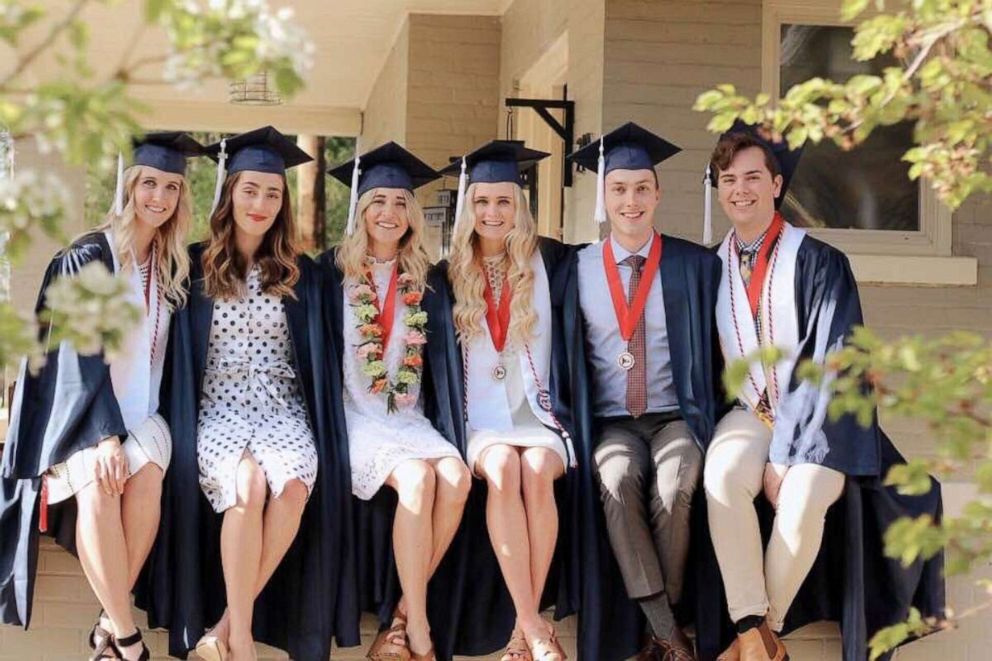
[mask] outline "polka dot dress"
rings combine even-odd
[[[314,440],[293,365],[293,353],[284,309],[280,297],[262,292],[258,268],[254,267],[247,278],[247,294],[239,299],[215,300],[197,430],[197,450],[200,486],[216,512],[221,512],[236,504],[236,469],[245,453],[253,456],[263,470],[272,494],[278,497],[287,481],[298,478],[311,491],[316,477],[318,461]]]

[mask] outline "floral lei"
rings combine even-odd
[[[368,284],[354,285],[349,294],[350,304],[354,309],[359,333],[361,339],[356,351],[362,373],[372,379],[368,392],[375,394],[383,393],[386,397],[388,414],[396,412],[400,406],[409,406],[415,402],[415,397],[410,391],[411,387],[420,382],[423,365],[422,348],[426,341],[427,312],[421,309],[423,292],[414,288],[413,277],[403,272],[397,279],[397,292],[408,309],[402,319],[407,331],[403,339],[405,346],[403,360],[395,376],[395,380],[390,380],[387,366],[384,360],[384,329],[379,320],[378,297],[373,287]],[[366,275],[367,280],[371,283],[371,275]]]

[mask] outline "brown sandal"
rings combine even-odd
[[[411,655],[406,636],[406,619],[396,614],[389,628],[379,632],[372,644],[366,656],[371,661],[411,661]]]
[[[433,644],[430,649],[424,654],[418,654],[410,650],[411,658],[410,656],[411,661],[436,661],[436,656]]]
[[[507,645],[506,651],[499,661],[534,661],[522,630],[515,628],[512,633]]]
[[[553,626],[549,626],[550,631],[548,639],[539,639],[530,646],[530,650],[533,661],[565,661],[567,657],[557,638],[556,632]]]

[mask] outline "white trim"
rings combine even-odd
[[[936,193],[925,179],[918,183],[920,192],[919,231],[856,230],[810,228],[811,234],[832,244],[851,255],[893,255],[939,257],[950,257],[952,253],[951,227],[952,211],[940,202]],[[762,90],[777,99],[781,95],[779,60],[780,28],[782,23],[848,27],[853,24],[840,20],[840,0],[764,0],[762,18]],[[958,271],[953,283],[948,283],[939,278],[923,284],[965,284],[958,280],[967,279],[966,269]],[[895,279],[884,279],[883,282],[904,282],[901,274],[892,273]],[[886,277],[882,270],[875,268],[870,270],[874,277]],[[892,260],[882,260],[888,265]]]
[[[857,282],[864,284],[879,284],[925,286],[976,286],[978,282],[978,260],[972,257],[884,255],[847,252]]]

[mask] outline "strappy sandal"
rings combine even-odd
[[[229,651],[225,642],[215,635],[212,629],[204,634],[196,644],[195,649],[198,656],[205,661],[226,661],[229,655]]]
[[[98,661],[101,659],[119,659],[113,646],[113,636],[112,632],[105,629],[101,626],[101,621],[106,612],[102,608],[95,623],[88,636],[88,644],[93,653],[90,657],[90,661]]]
[[[140,643],[142,648],[140,655],[136,661],[149,661],[150,657],[150,651],[144,643],[140,629],[136,629],[135,633],[129,636],[122,638],[114,638],[113,644],[116,652],[119,656],[116,658],[125,659],[120,650],[121,647],[129,647],[134,645]]]
[[[532,654],[521,629],[515,628],[512,633],[507,645],[506,651],[499,661],[533,661]]]
[[[429,650],[424,654],[418,654],[410,650],[411,658],[410,656],[411,661],[436,661],[435,647],[434,649],[433,643]]]
[[[411,661],[411,652],[408,646],[406,634],[406,619],[397,612],[389,628],[379,631],[366,656],[369,661]]]
[[[548,639],[539,639],[530,646],[530,650],[533,661],[565,661],[567,657],[557,638],[556,630],[551,625]]]

